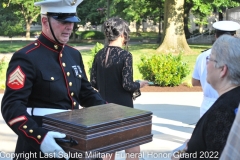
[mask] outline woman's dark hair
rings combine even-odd
[[[127,43],[130,39],[129,33],[130,35],[130,30],[128,26],[128,23],[124,20],[122,18],[114,17],[112,18],[111,18],[104,22],[104,26],[103,24],[104,29],[104,33],[108,42],[116,40],[117,38],[123,34],[125,38],[125,45],[127,45]]]

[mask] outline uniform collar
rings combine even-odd
[[[49,38],[43,33],[42,32],[38,39],[42,44],[48,48],[57,52],[61,52],[61,50],[62,50],[64,46],[63,44],[59,44]]]

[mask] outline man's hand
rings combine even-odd
[[[68,160],[69,158],[67,154],[60,146],[56,143],[55,138],[62,138],[66,137],[66,135],[62,133],[57,132],[49,131],[46,135],[41,145],[40,146],[40,150],[45,154],[50,154],[50,153],[55,155],[55,158],[64,158]]]

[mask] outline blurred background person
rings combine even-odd
[[[128,25],[124,20],[120,18],[115,17],[111,18],[104,22],[104,31],[108,44],[96,54],[93,63],[90,77],[90,81],[93,87],[98,90],[102,97],[109,103],[113,103],[133,108],[133,93],[137,91],[142,87],[148,85],[148,81],[144,81],[134,82],[133,77],[132,55],[129,51],[122,49],[123,46],[127,47],[127,44],[130,38],[129,36],[130,32]],[[135,147],[131,148],[125,150],[126,153],[136,154],[140,153],[140,145]],[[127,156],[127,159],[138,160],[137,155],[134,159]],[[111,157],[114,159],[115,155]]]
[[[200,117],[209,109],[216,100],[218,98],[218,94],[216,90],[214,90],[210,84],[206,81],[207,72],[206,65],[206,57],[210,55],[211,51],[211,49],[210,49],[203,51],[197,58],[192,77],[192,85],[195,86],[201,86],[203,91],[203,99],[202,103],[200,107]],[[224,34],[228,34],[233,36],[236,34],[236,30],[240,29],[240,25],[236,22],[230,21],[218,21],[213,24],[213,28],[215,28],[215,37],[216,39],[222,35]]]

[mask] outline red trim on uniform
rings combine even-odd
[[[7,84],[8,87],[14,90],[17,90],[23,88],[25,83],[26,76],[23,71],[22,71],[20,66],[18,66],[14,71],[9,74]]]
[[[58,53],[58,51],[56,50],[52,50],[54,49],[50,48],[44,44],[40,41],[38,42],[40,43],[45,47],[54,52]]]
[[[22,131],[26,136],[26,137],[34,139],[38,144],[41,144],[41,142],[39,141],[34,137],[28,135],[25,130],[22,129],[24,124],[28,121],[27,117],[25,116],[19,116],[21,117],[17,117],[9,121],[8,124],[11,126],[21,121],[23,121],[25,122],[21,124],[23,125],[20,125],[18,129]]]
[[[11,126],[18,122],[25,120],[26,120],[28,119],[24,116],[19,116],[21,117],[17,117],[9,121],[8,124]]]
[[[63,67],[61,63],[62,62],[60,56],[59,57],[59,62],[63,73],[66,85],[67,91],[68,91],[68,95],[70,99],[72,102],[72,111],[74,108],[73,102],[74,102],[70,93],[68,82],[66,76],[66,74]],[[64,48],[61,48],[63,49],[59,52],[62,52]]]
[[[26,54],[27,54],[33,50],[38,49],[36,48],[40,47],[40,44],[38,42],[36,46],[35,44],[35,47],[27,51]],[[35,41],[34,43],[36,43]]]
[[[54,41],[47,36],[42,32],[42,35],[47,39],[55,44],[63,47],[63,45],[61,44],[56,43],[56,41]]]
[[[30,138],[34,140],[39,144],[41,144],[42,141],[40,141],[36,138],[28,135],[25,130],[21,129],[24,128],[22,126],[29,120],[26,119],[25,123],[24,123],[21,125],[20,125],[18,129],[22,131],[26,136],[26,137]]]
[[[30,43],[24,47],[22,47],[24,48],[33,44],[35,42],[32,42]],[[22,49],[22,48],[20,49],[15,52],[16,53]]]

